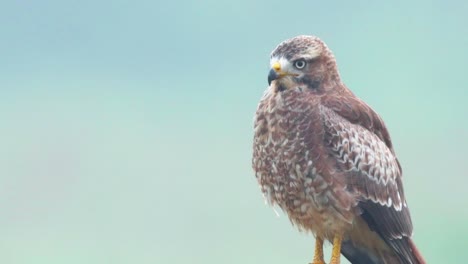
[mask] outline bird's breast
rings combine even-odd
[[[290,202],[298,204],[298,195],[302,195],[309,185],[318,190],[324,187],[324,185],[316,165],[317,155],[314,139],[316,138],[315,133],[319,133],[317,126],[320,122],[314,116],[312,105],[308,105],[293,96],[289,97],[286,90],[283,95],[273,95],[269,97],[264,97],[260,103],[256,113],[254,129],[253,167],[257,178],[268,201],[272,203],[284,204]]]
[[[253,155],[253,167],[258,182],[267,201],[271,204],[278,204],[299,227],[317,232],[317,230],[329,230],[328,226],[336,226],[338,220],[330,217],[327,213],[335,199],[329,177],[330,173],[326,173],[324,155],[322,146],[323,134],[323,127],[319,112],[312,103],[307,104],[303,101],[276,96],[264,97],[260,103],[255,116]],[[316,230],[316,226],[322,226]]]

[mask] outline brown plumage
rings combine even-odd
[[[341,81],[333,54],[319,38],[310,36],[299,36],[282,42],[271,54],[271,69],[268,80],[270,84],[259,104],[255,117],[253,155],[253,166],[256,177],[266,198],[270,203],[279,205],[299,229],[313,232],[317,238],[332,241],[338,236],[343,239],[339,251],[353,263],[425,263],[411,239],[413,228],[402,185],[402,169],[396,157],[389,134],[382,119],[365,103],[354,95]],[[313,263],[324,263],[318,256]],[[339,263],[339,259],[331,262]]]

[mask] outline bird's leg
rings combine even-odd
[[[341,251],[342,235],[340,234],[334,236],[332,254],[332,256],[329,264],[339,264],[340,262]]]
[[[323,254],[323,238],[317,236],[316,239],[315,246],[315,250],[313,260],[311,264],[325,264]]]

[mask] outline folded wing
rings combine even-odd
[[[359,202],[357,206],[361,209],[361,216],[370,228],[378,234],[395,252],[400,258],[402,263],[418,263],[412,251],[410,238],[412,234],[412,224],[409,211],[406,203],[402,183],[402,171],[394,152],[388,132],[381,118],[368,106],[357,98],[348,96],[341,97],[325,98],[321,107],[321,114],[324,125],[324,140],[330,154],[336,158],[337,166],[345,172],[348,191],[354,193]]]

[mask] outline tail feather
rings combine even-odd
[[[413,240],[412,239],[408,239],[409,241],[410,250],[412,251],[412,255],[415,257],[413,258],[417,261],[414,263],[426,264],[426,262],[423,257],[422,255],[416,246]]]
[[[365,245],[357,245],[349,240],[343,242],[341,252],[352,264],[427,264],[411,238],[403,238],[396,241],[392,241],[392,245],[386,250],[378,250],[374,247],[368,247]]]
[[[398,256],[400,260],[399,264],[400,263],[405,264],[426,264],[426,263],[416,246],[412,239],[408,237],[403,237],[400,239],[383,239],[393,250]]]
[[[349,240],[342,243],[341,252],[352,264],[384,264],[380,258],[371,251],[370,251],[365,248],[356,246]]]

